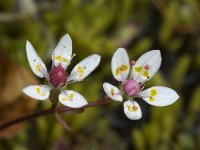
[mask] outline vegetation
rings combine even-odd
[[[111,58],[113,54],[118,47],[123,47],[127,49],[131,59],[136,60],[141,54],[152,49],[160,49],[162,54],[162,63],[160,71],[144,86],[159,85],[168,86],[176,90],[180,94],[180,99],[173,105],[166,107],[149,107],[144,101],[139,101],[141,107],[143,112],[143,118],[138,121],[132,121],[126,118],[122,111],[123,107],[122,104],[116,103],[114,101],[110,104],[88,109],[82,113],[72,114],[63,114],[64,119],[71,127],[74,131],[73,133],[67,132],[56,120],[54,116],[46,116],[31,120],[25,123],[16,125],[6,130],[0,131],[0,149],[23,150],[50,150],[48,149],[57,150],[67,149],[80,150],[108,150],[157,149],[162,150],[175,149],[200,149],[200,68],[200,4],[198,0],[178,0],[174,1],[160,0],[152,0],[148,1],[144,0],[128,0],[124,1],[118,0],[70,0],[66,1],[62,0],[19,0],[15,1],[10,0],[6,1],[0,1],[0,110],[0,124],[22,115],[41,109],[49,108],[51,104],[50,101],[41,102],[33,100],[22,94],[21,89],[27,85],[44,81],[36,78],[29,67],[25,52],[25,46],[26,40],[31,41],[39,54],[51,68],[51,54],[60,38],[67,32],[72,37],[73,45],[73,51],[76,55],[67,71],[68,75],[75,64],[90,54],[96,53],[102,56],[100,66],[89,76],[82,82],[69,85],[68,87],[81,93],[89,101],[95,101],[105,96],[102,87],[103,82],[108,81],[111,83],[116,84],[111,72]]]

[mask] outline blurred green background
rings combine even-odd
[[[66,132],[63,128],[56,120],[54,116],[47,116],[31,120],[23,124],[19,124],[8,129],[0,132],[0,150],[7,150],[115,150],[150,149],[167,150],[171,149],[176,150],[181,150],[200,149],[200,30],[200,2],[197,0],[133,0],[61,0],[0,0],[0,92],[0,124],[22,115],[41,109],[47,109],[51,105],[50,101],[40,102],[29,98],[21,93],[21,89],[27,85],[40,83],[44,83],[44,80],[40,80],[31,72],[25,53],[25,46],[26,40],[30,40],[38,53],[50,69],[51,63],[51,54],[59,40],[64,34],[69,33],[73,42],[73,51],[76,55],[67,71],[69,74],[74,65],[87,56],[91,54],[96,53],[102,56],[101,64],[95,71],[82,82],[70,85],[66,88],[76,90],[83,95],[89,101],[97,100],[101,98],[105,95],[102,89],[102,84],[105,80],[116,85],[117,83],[112,76],[110,67],[112,55],[118,47],[123,47],[127,49],[131,60],[135,60],[143,53],[152,49],[160,49],[162,54],[163,61],[159,72],[145,85],[148,87],[155,85],[168,86],[176,90],[181,98],[174,104],[164,108],[150,106],[143,101],[139,101],[143,114],[143,118],[138,121],[130,121],[123,113],[123,108],[122,104],[115,102],[100,107],[90,108],[80,114],[63,114],[64,119],[71,127],[75,131],[72,133]]]

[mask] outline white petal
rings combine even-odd
[[[91,55],[86,58],[77,64],[73,69],[70,75],[69,77],[68,75],[68,82],[71,81],[75,82],[80,81],[81,81],[85,78],[99,65],[100,61],[100,56],[96,54],[92,54],[94,55]]]
[[[36,75],[41,78],[45,77],[48,78],[48,75],[47,70],[45,65],[41,59],[38,55],[37,53],[30,42],[28,41],[27,40],[26,47],[26,52],[29,63],[32,70],[35,74]]]
[[[45,100],[49,98],[51,87],[50,87],[46,85],[30,85],[32,86],[25,87],[23,90],[24,93],[29,96],[35,99],[40,100]]]
[[[69,35],[67,34],[65,34],[60,40],[58,44],[53,53],[52,58],[53,64],[54,66],[58,66],[58,64],[61,64],[64,69],[66,69],[70,63],[72,58],[72,41]]]
[[[142,83],[152,78],[154,75],[158,70],[160,67],[162,58],[161,60],[161,57],[160,50],[154,50],[147,52],[140,57],[136,62],[134,66],[132,68],[132,76],[137,82],[141,82]]]
[[[119,81],[125,81],[129,73],[130,67],[129,58],[127,52],[124,48],[118,48],[116,52],[114,54],[112,58],[111,66],[112,70],[112,73],[115,79]]]
[[[127,100],[129,101],[124,102],[124,112],[127,117],[132,120],[137,120],[141,118],[142,116],[142,114],[141,109],[139,105],[136,101],[131,100]]]
[[[179,97],[179,96],[173,89],[166,87],[158,86],[154,86],[139,93],[138,96],[139,94],[142,98],[144,100],[148,103],[155,106],[166,106],[171,104],[177,101]]]
[[[59,100],[63,105],[73,108],[79,108],[83,106],[88,104],[85,98],[77,92],[76,92],[72,90],[64,90],[66,91],[62,91],[59,95]]]
[[[121,96],[121,91],[115,86],[111,85],[113,84],[108,83],[104,83],[103,86],[103,88],[108,97],[109,97],[113,100],[118,101],[122,101],[123,99],[122,94]]]

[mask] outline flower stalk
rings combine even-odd
[[[107,96],[102,99],[91,102],[88,102],[88,104],[83,106],[79,108],[73,108],[65,106],[57,106],[57,99],[56,101],[55,99],[56,103],[52,103],[52,104],[51,108],[44,110],[40,110],[24,116],[21,116],[10,121],[4,124],[0,125],[0,130],[3,130],[9,127],[22,122],[37,118],[42,116],[51,115],[60,115],[60,113],[68,112],[69,113],[82,112],[87,108],[100,106],[108,104],[110,101],[110,100]],[[62,124],[64,127],[63,123],[64,123],[62,119]],[[65,126],[64,128],[68,130]],[[58,117],[57,120],[59,120]],[[60,120],[59,122],[61,123]]]
[[[51,90],[49,98],[52,104],[51,109],[55,111],[57,106],[58,100],[59,90],[58,89],[55,89]]]

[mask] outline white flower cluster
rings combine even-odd
[[[171,104],[175,102],[179,97],[177,93],[173,90],[169,88],[160,86],[156,86],[143,90],[144,83],[153,77],[158,70],[161,64],[161,55],[159,50],[153,50],[146,53],[139,58],[136,62],[134,60],[130,66],[129,58],[125,49],[119,47],[113,56],[111,65],[112,69],[112,73],[115,79],[121,83],[123,88],[120,90],[115,86],[108,83],[104,83],[103,86],[105,92],[112,100],[119,101],[123,102],[123,94],[130,98],[124,102],[124,112],[127,117],[132,120],[136,120],[142,118],[142,113],[139,105],[134,99],[135,97],[140,98],[152,105],[157,106],[166,106]],[[75,91],[71,90],[64,90],[67,84],[81,81],[87,77],[100,63],[100,56],[96,54],[91,55],[80,62],[73,68],[69,77],[65,72],[71,61],[74,55],[72,53],[72,41],[69,35],[67,34],[61,38],[52,55],[52,67],[50,72],[48,75],[47,69],[45,65],[29,41],[27,41],[26,46],[26,51],[28,60],[31,68],[35,75],[41,78],[44,78],[48,81],[49,85],[31,85],[23,89],[23,92],[27,95],[35,99],[41,100],[45,100],[49,99],[50,91],[54,88],[60,89],[60,93],[58,97],[59,100],[63,105],[74,108],[79,108],[87,104],[86,99],[82,95]],[[130,67],[132,64],[132,68]]]

